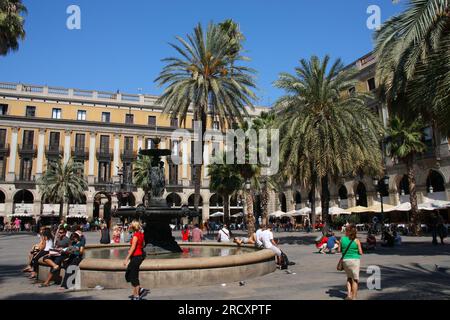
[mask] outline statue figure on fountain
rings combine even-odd
[[[159,165],[159,166],[151,168],[151,173],[150,177],[151,181],[151,193],[153,198],[162,198],[163,195],[165,190],[165,179],[164,166],[164,162],[160,160]]]

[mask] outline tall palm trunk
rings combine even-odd
[[[255,231],[255,221],[253,203],[253,195],[251,191],[250,190],[246,190],[245,192],[245,196],[247,209],[247,226],[248,236],[251,237]]]
[[[325,175],[325,176],[321,178],[321,196],[322,216],[323,220],[325,225],[324,224],[323,232],[324,234],[328,233],[331,224],[329,212],[329,205],[330,197],[329,186],[328,175]]]
[[[316,193],[317,175],[314,171],[312,175],[311,186],[311,195],[312,199],[311,204],[311,227],[313,231],[315,231],[316,221],[316,202],[315,204]]]
[[[64,206],[64,200],[61,200],[59,204],[60,205],[59,212],[59,220],[61,221],[63,218],[64,212],[63,214]]]
[[[269,208],[268,210],[269,196],[269,190],[266,184],[264,184],[261,194],[261,204],[262,212],[263,220],[262,218],[263,224],[267,224],[268,222]]]
[[[413,234],[418,235],[421,230],[419,218],[419,213],[417,201],[416,184],[415,176],[415,172],[413,164],[413,156],[410,156],[406,162],[408,179],[410,191],[411,214],[411,222],[413,229]]]
[[[224,223],[228,225],[229,225],[230,221],[230,204],[229,195],[227,194],[223,194],[224,208]]]
[[[201,164],[196,164],[194,165],[195,169],[194,190],[195,194],[194,199],[194,205],[195,211],[199,212],[198,208],[199,206],[200,195],[202,176],[201,178],[203,164],[204,144],[203,138],[204,138],[207,126],[207,117],[206,113],[201,110],[197,110],[195,118],[195,121],[201,120],[201,136],[202,134],[201,141],[201,157],[202,161]]]

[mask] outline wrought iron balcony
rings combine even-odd
[[[62,155],[63,153],[63,148],[59,145],[48,145],[45,152],[47,157],[58,157]]]
[[[16,175],[15,178],[15,185],[16,189],[35,189],[36,187],[36,177],[33,175]]]
[[[102,148],[101,148],[97,151],[96,156],[97,154],[97,159],[100,160],[112,161],[113,157],[113,153],[112,149]]]
[[[121,156],[121,160],[123,161],[127,161],[126,160],[132,161],[136,160],[137,156],[137,152],[133,150],[125,149],[122,152]]]
[[[18,149],[19,155],[23,155],[36,157],[37,153],[37,149],[36,145],[32,144],[21,144]]]
[[[74,159],[82,160],[86,160],[89,159],[89,152],[88,148],[75,146],[76,147],[72,147],[71,154]]]
[[[10,150],[10,145],[8,144],[3,143],[1,144],[0,145],[0,155],[3,156],[9,156]]]

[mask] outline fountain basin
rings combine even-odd
[[[142,264],[140,270],[140,281],[142,286],[148,288],[157,288],[203,286],[241,281],[269,274],[276,270],[274,255],[271,250],[259,250],[252,246],[243,246],[239,248],[234,244],[212,243],[179,243],[182,248],[186,247],[203,249],[207,248],[226,250],[236,254],[225,256],[199,257],[189,257],[181,258],[167,257],[163,254],[153,257],[148,257]],[[116,258],[108,259],[90,258],[90,256],[96,256],[95,251],[109,249],[114,251],[115,249],[126,250],[129,245],[95,245],[86,247],[86,257],[80,264],[80,280],[82,288],[93,288],[99,285],[108,289],[121,289],[130,288],[130,284],[125,282],[125,272],[126,268],[123,264],[123,257],[119,253]]]

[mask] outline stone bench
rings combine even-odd
[[[38,262],[39,263],[38,274],[37,276],[39,281],[45,282],[50,272],[51,267],[46,264],[43,259],[42,257]],[[65,270],[64,269],[60,269],[59,275],[54,275],[54,276],[51,281],[55,282],[57,284],[61,284],[65,274]]]

